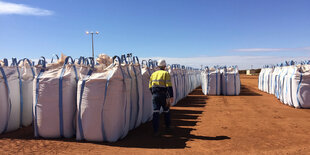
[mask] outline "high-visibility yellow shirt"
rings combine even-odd
[[[168,87],[172,87],[171,79],[170,75],[167,71],[163,70],[159,70],[155,72],[151,75],[149,83],[149,88],[156,87],[161,87],[165,88]]]

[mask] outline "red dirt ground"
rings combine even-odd
[[[166,134],[162,131],[162,136],[156,138],[152,137],[152,127],[150,122],[142,125],[129,133],[127,137],[115,143],[105,143],[77,142],[73,139],[52,139],[50,140],[33,138],[33,131],[32,127],[24,128],[17,131],[0,135],[0,150],[1,154],[97,154],[193,154],[310,154],[309,143],[310,145],[310,110],[306,109],[297,109],[281,104],[274,96],[261,92],[257,88],[257,76],[241,76],[242,90],[240,96],[205,96],[201,93],[201,89],[196,89],[187,97],[181,101],[174,107],[172,107],[172,121],[174,128],[172,134]],[[163,118],[161,122],[163,125]]]

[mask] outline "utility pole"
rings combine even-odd
[[[86,31],[87,36],[89,34],[91,34],[92,42],[92,56],[93,60],[95,60],[94,57],[94,45],[93,36],[94,32],[90,31],[92,32]],[[98,35],[100,33],[97,31],[94,33]]]

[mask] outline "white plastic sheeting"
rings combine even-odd
[[[35,136],[39,136],[47,138],[53,138],[64,137],[69,138],[74,136],[75,132],[75,122],[76,100],[76,85],[78,77],[76,69],[74,64],[69,64],[69,59],[73,63],[72,57],[67,57],[64,61],[60,61],[57,63],[53,63],[45,66],[45,59],[42,65],[40,71],[35,79],[33,83],[34,93],[34,118]]]
[[[259,78],[259,84],[258,86],[260,90],[267,92],[267,89],[262,88],[269,87],[269,93],[273,94],[283,103],[296,108],[310,108],[310,67],[309,62],[304,62],[300,64],[295,64],[297,63],[290,61],[292,62],[287,62],[283,65],[279,65],[275,67],[270,67],[266,66],[261,70]],[[271,74],[271,79],[262,78],[267,74]],[[268,79],[272,82],[267,82]]]

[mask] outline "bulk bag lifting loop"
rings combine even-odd
[[[52,56],[51,63],[53,63],[54,57],[55,56],[58,62],[59,58],[60,57],[56,54],[55,54]]]
[[[21,62],[20,60],[18,63],[18,65],[22,62],[24,63],[26,60],[27,62],[31,68],[31,71],[34,79],[35,76],[35,73],[33,68],[34,67],[32,62],[31,64],[31,61],[29,59],[25,58],[24,59],[23,58]]]
[[[81,65],[81,64],[89,66],[87,65],[91,64],[92,66],[93,69],[94,67],[94,62],[92,58],[93,57],[87,58],[86,58],[82,56],[78,59],[77,64]],[[91,62],[89,62],[90,59]]]
[[[6,132],[8,127],[10,115],[11,115],[11,111],[12,105],[10,95],[10,90],[7,79],[6,75],[3,69],[1,63],[0,66],[0,71],[3,77],[6,88],[7,94],[7,99],[8,97],[7,104],[8,102],[7,111],[7,115],[5,121],[3,130],[0,132],[1,134]],[[3,59],[7,61],[4,61],[4,66],[7,66],[8,65],[7,60],[8,59]],[[0,118],[3,119],[3,117]]]
[[[152,59],[150,59],[148,60],[148,64],[150,68],[150,69],[154,69],[154,67],[155,67],[153,62]]]
[[[8,66],[8,61],[5,57],[3,60],[4,66]]]
[[[146,60],[142,60],[141,64],[143,68],[143,62],[145,62],[145,65],[149,74],[151,75],[150,67],[150,63],[147,61]]]
[[[81,58],[78,58],[77,64],[82,64],[80,63],[85,64],[85,58],[82,56],[79,57]],[[82,63],[82,61],[83,61],[83,62]]]

